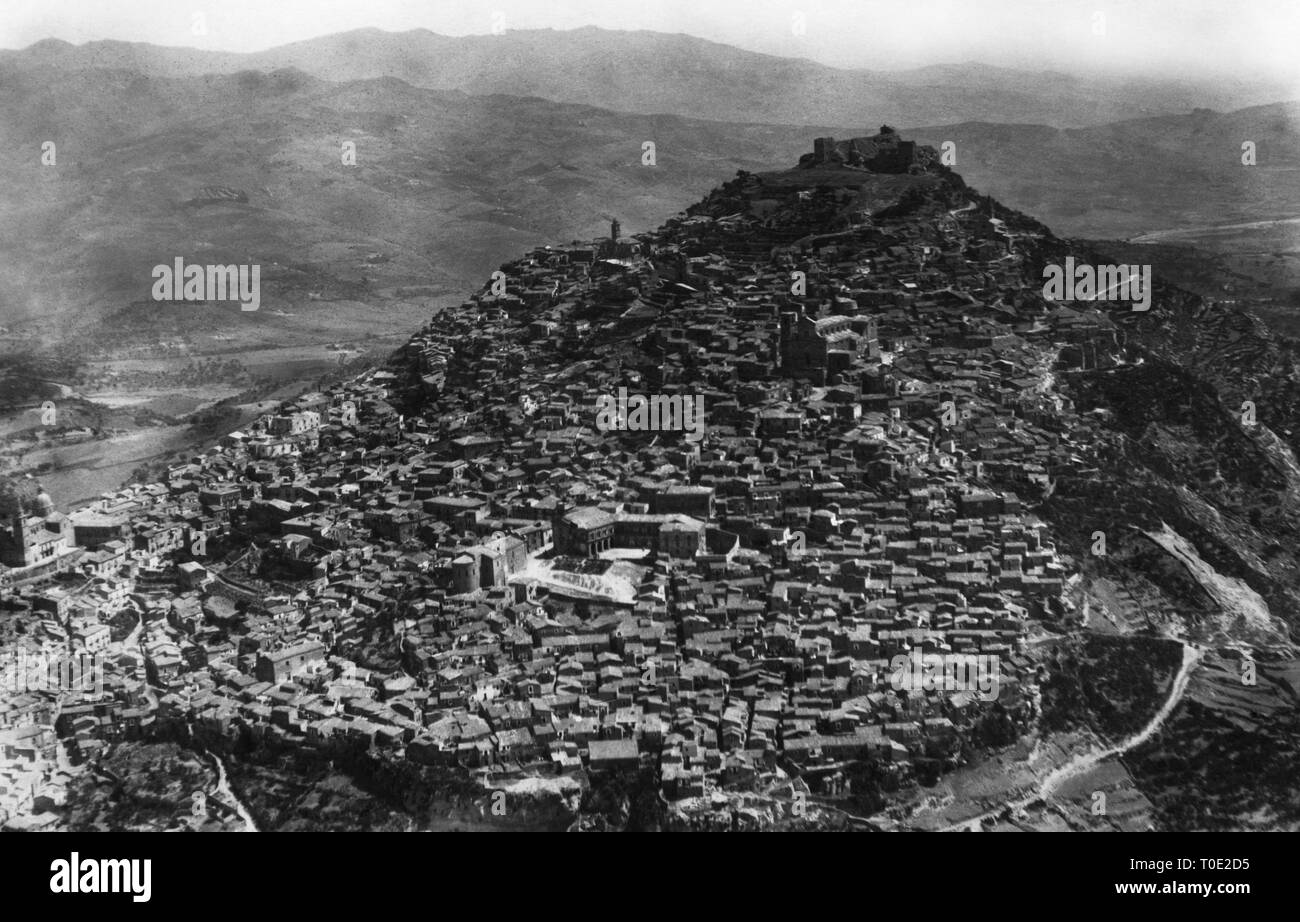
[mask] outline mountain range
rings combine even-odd
[[[0,54],[0,149],[14,152],[0,163],[0,323],[51,344],[76,336],[98,345],[230,329],[254,330],[259,337],[301,335],[341,301],[367,305],[361,322],[383,324],[383,305],[462,291],[525,245],[604,233],[613,217],[629,232],[649,227],[737,171],[793,160],[813,133],[845,137],[892,119],[927,144],[954,144],[955,166],[975,185],[1068,236],[1123,237],[1172,228],[1292,218],[1296,212],[1300,104],[1275,102],[1222,113],[1205,107],[1270,99],[1283,88],[1106,81],[972,65],[933,67],[907,72],[852,71],[747,52],[685,36],[583,29],[451,38],[420,30],[396,34],[364,29],[245,55],[106,41],[75,46],[53,40]],[[257,316],[216,308],[173,316],[148,302],[151,267],[176,258],[261,263],[268,304]],[[1241,164],[1243,141],[1257,145],[1257,166]],[[356,166],[341,163],[343,142],[356,144]],[[44,143],[55,143],[56,165],[40,162]],[[641,162],[646,141],[655,143],[655,166]],[[204,199],[204,189],[229,189],[229,196]]]
[[[946,64],[899,71],[837,69],[808,60],[764,55],[682,34],[586,29],[506,31],[499,35],[444,36],[422,29],[396,33],[366,28],[244,54],[101,40],[77,46],[49,39],[19,51],[0,52],[0,69],[56,74],[95,69],[125,69],[155,78],[294,68],[335,83],[389,77],[426,89],[531,96],[640,114],[679,114],[720,121],[809,125],[844,124],[860,132],[869,120],[916,126],[969,120],[1077,127],[1206,107],[1230,110],[1294,97],[1295,87],[1253,84],[1216,78],[1197,81],[1109,76],[1082,77],[1052,71],[1030,72],[978,63]]]

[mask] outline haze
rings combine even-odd
[[[418,2],[414,0],[284,0],[268,6],[263,0],[178,3],[173,0],[7,0],[0,11],[0,47],[15,49],[52,37],[75,43],[106,39],[246,52],[367,26],[394,32],[422,28],[447,35],[487,34],[497,29],[572,29],[590,25],[606,29],[681,32],[763,53],[806,58],[837,67],[892,69],[975,61],[992,65],[1071,72],[1174,76],[1213,75],[1235,80],[1283,80],[1300,91],[1300,66],[1294,53],[1294,37],[1300,33],[1300,6],[1289,0],[1255,0],[1248,4],[1207,0],[1144,0],[1140,3],[1099,0],[920,0],[904,4],[853,0],[717,0],[657,0],[651,3],[565,0],[540,4],[532,0]],[[207,34],[194,34],[194,14],[203,12]],[[1097,35],[1098,14],[1104,14],[1104,26]]]

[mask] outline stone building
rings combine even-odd
[[[593,507],[584,507],[569,512],[558,520],[556,530],[556,547],[563,553],[585,556],[596,556],[603,551],[619,548],[659,551],[669,556],[692,558],[704,548],[705,523],[690,516],[677,513],[656,514],[623,512],[613,513]]]
[[[490,588],[504,586],[509,578],[524,569],[527,564],[528,549],[523,539],[510,535],[502,535],[468,549],[452,561],[453,586],[456,594],[464,594],[480,588]]]
[[[71,548],[71,530],[67,517],[48,509],[47,515],[14,515],[8,528],[0,528],[0,562],[15,568],[27,567],[43,563],[59,556]]]
[[[308,641],[276,651],[260,655],[256,664],[256,678],[261,681],[279,683],[308,670],[324,666],[326,650],[323,644],[315,641]]]
[[[847,371],[857,358],[875,359],[880,355],[875,318],[834,315],[814,319],[801,311],[782,314],[780,332],[782,371],[794,377],[807,378],[818,384],[826,384],[829,375]]]

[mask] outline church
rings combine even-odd
[[[818,385],[825,385],[831,375],[847,372],[858,358],[873,360],[879,358],[879,349],[876,319],[863,316],[831,315],[814,319],[802,311],[783,313],[781,317],[780,339],[782,370],[792,377],[807,379]]]
[[[72,549],[72,527],[66,516],[55,511],[52,499],[42,490],[33,501],[30,512],[19,511],[14,514],[8,527],[0,527],[0,562],[12,568],[25,568],[49,562]]]

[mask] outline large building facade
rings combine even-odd
[[[593,507],[584,507],[569,512],[558,520],[555,532],[557,549],[562,553],[580,556],[594,557],[604,551],[620,548],[659,552],[671,557],[692,558],[704,549],[706,523],[687,515],[676,513],[651,513],[609,512]]]
[[[71,528],[66,517],[59,513],[51,513],[46,516],[20,514],[13,517],[8,528],[0,528],[0,563],[16,568],[30,567],[50,561],[71,549]]]
[[[825,384],[831,375],[847,371],[858,358],[875,359],[879,357],[876,319],[870,317],[834,315],[814,319],[800,312],[783,314],[781,318],[780,338],[782,370],[791,376],[808,379],[817,384]]]

